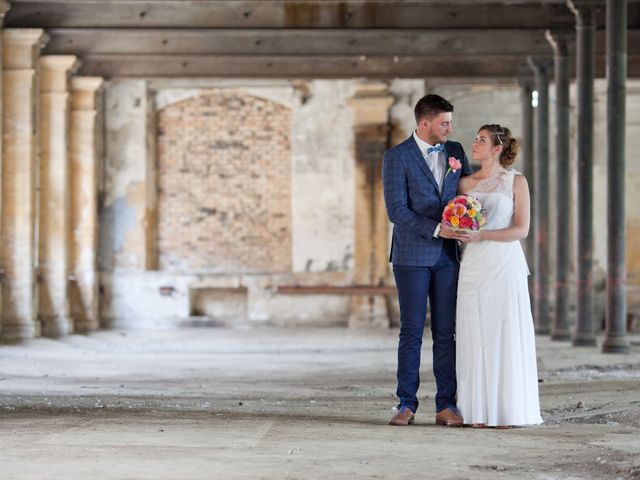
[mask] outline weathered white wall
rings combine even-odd
[[[146,82],[137,80],[108,82],[105,87],[105,157],[103,187],[104,198],[100,217],[100,248],[99,263],[102,270],[111,270],[115,268],[132,269],[143,269],[145,252],[145,194],[147,175],[147,99]]]
[[[126,326],[118,322],[126,318],[134,326],[143,321],[150,321],[158,311],[171,315],[172,302],[164,302],[159,299],[154,284],[154,276],[145,275],[146,238],[146,203],[148,144],[147,134],[148,126],[148,99],[146,82],[139,80],[116,80],[105,84],[105,114],[104,119],[105,137],[105,161],[102,173],[103,202],[100,208],[99,266],[101,271],[101,314],[103,322],[108,325]]]
[[[442,96],[454,105],[453,122],[453,132],[448,138],[462,143],[468,158],[471,162],[471,147],[479,127],[483,125],[496,123],[508,127],[516,138],[521,137],[522,133],[522,121],[520,95],[520,89],[515,85],[508,85],[492,84],[494,85],[440,83],[434,80],[429,80],[426,90],[429,93],[435,93]],[[518,158],[513,168],[522,171],[521,159]]]
[[[279,81],[184,81],[148,82],[137,80],[117,80],[109,83],[106,88],[105,196],[102,208],[100,261],[103,291],[102,314],[106,324],[130,328],[174,326],[187,320],[189,313],[189,289],[195,286],[210,288],[247,288],[247,324],[302,324],[325,325],[346,324],[350,309],[350,296],[301,296],[276,294],[276,285],[350,284],[354,233],[354,176],[352,113],[347,101],[354,93],[355,81],[321,81],[298,83]],[[211,87],[241,88],[251,94],[280,103],[292,109],[294,119],[292,133],[292,244],[293,272],[255,276],[230,273],[218,276],[172,275],[148,269],[145,230],[148,220],[149,199],[144,190],[154,179],[149,167],[153,150],[148,137],[155,127],[148,111],[194,96]]]
[[[627,83],[626,124],[626,223],[626,261],[628,277],[628,290],[627,295],[629,309],[635,314],[636,318],[640,318],[640,208],[636,208],[640,201],[640,162],[637,157],[640,150],[640,81],[634,80]]]
[[[355,196],[353,139],[353,113],[346,101],[353,96],[356,83],[352,81],[329,81],[319,80],[307,83],[307,90],[299,95],[299,102],[293,110],[294,130],[292,134],[293,166],[292,204],[293,208],[293,268],[294,272],[347,271],[353,269],[353,245],[355,222],[354,202]]]
[[[640,314],[640,210],[636,207],[640,202],[640,163],[637,158],[640,147],[640,80],[627,80],[625,153],[626,154],[625,175],[626,260],[628,293],[628,308],[636,314]],[[594,244],[594,263],[603,276],[605,275],[607,258],[607,170],[606,81],[602,79],[595,82],[595,98],[596,102],[594,114],[595,119],[594,138],[594,228],[595,233]]]

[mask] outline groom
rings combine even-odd
[[[437,387],[436,400],[436,425],[462,426],[462,419],[456,407],[455,334],[456,301],[459,265],[456,240],[466,241],[468,234],[450,229],[440,223],[444,207],[455,196],[460,177],[472,172],[461,144],[446,139],[452,131],[452,114],[454,107],[439,95],[426,95],[417,102],[414,110],[417,127],[411,137],[385,152],[383,163],[383,182],[385,202],[389,218],[393,225],[391,256],[399,300],[401,319],[398,353],[397,392],[400,402],[397,413],[390,421],[390,425],[408,425],[413,423],[418,404],[419,371],[422,340],[427,308],[427,296],[430,304],[433,344],[433,368]]]

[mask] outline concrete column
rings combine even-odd
[[[2,50],[2,28],[4,21],[4,17],[10,6],[7,1],[2,0],[0,3],[0,53]],[[4,273],[3,266],[0,259],[0,337],[2,334],[2,290],[1,285],[4,279]],[[2,135],[0,135],[0,177],[2,174]],[[2,183],[0,180],[0,213],[2,209]],[[0,127],[2,124],[2,102],[0,102]],[[2,94],[2,75],[0,75],[0,99]],[[2,226],[0,221],[0,223],[0,233]],[[0,244],[0,251],[3,247]],[[1,239],[1,232],[0,237]]]
[[[67,335],[74,331],[69,312],[69,291],[68,286],[70,270],[70,176],[69,147],[69,119],[70,115],[69,88],[69,77],[78,63],[75,56],[63,56],[49,55],[39,58],[40,76],[40,140],[41,156],[40,163],[39,272],[41,280],[39,302],[39,316],[42,326],[42,335],[52,337]]]
[[[354,253],[354,284],[381,286],[387,276],[388,261],[387,242],[388,223],[385,210],[381,175],[383,154],[387,147],[389,130],[388,111],[393,102],[393,97],[387,93],[387,85],[375,82],[361,85],[353,99],[349,102],[354,111],[355,156],[356,166],[355,230]],[[388,327],[390,323],[386,297],[382,295],[360,296],[353,296],[349,327]]]
[[[531,193],[531,204],[534,205],[534,193],[535,189],[534,178],[534,157],[533,153],[534,139],[534,113],[532,103],[533,79],[528,77],[524,77],[519,80],[521,91],[521,110],[523,126],[523,132],[521,140],[523,159],[523,174],[527,179]],[[528,265],[533,265],[533,257],[535,233],[532,227],[526,241],[525,248]]]
[[[626,316],[625,215],[625,120],[627,45],[627,0],[607,0],[607,24],[606,28],[607,44],[607,205],[607,248],[607,269],[606,335],[602,348],[604,353],[629,353],[630,345],[627,335]]]
[[[550,334],[549,293],[549,160],[549,72],[551,66],[550,60],[544,58],[529,58],[528,63],[534,72],[536,89],[538,93],[538,103],[535,116],[534,173],[534,182],[535,188],[533,210],[533,222],[535,238],[533,272],[534,276],[533,301],[533,312],[536,334]]]
[[[71,203],[71,246],[70,259],[71,263],[70,308],[75,333],[84,333],[96,330],[99,326],[99,285],[97,269],[98,229],[97,207],[98,183],[98,163],[96,120],[99,107],[99,93],[103,80],[99,77],[74,77],[71,82],[70,157],[71,171],[70,187]]]
[[[594,2],[583,0],[569,0],[568,4],[576,16],[577,47],[576,51],[577,61],[577,86],[578,108],[577,137],[577,202],[580,212],[577,228],[577,324],[573,339],[573,346],[592,346],[596,344],[593,320],[594,292],[593,279],[593,119],[595,55],[595,37]]]
[[[570,134],[569,69],[569,56],[568,45],[572,35],[564,33],[547,31],[547,38],[554,51],[554,78],[556,97],[555,107],[556,127],[554,142],[557,170],[555,177],[556,185],[555,212],[558,226],[567,225],[567,218],[566,209],[559,207],[570,205],[571,189],[570,154],[569,144]],[[569,313],[569,294],[570,252],[571,238],[569,234],[570,228],[566,228],[557,235],[557,257],[555,289],[555,313],[551,330],[551,340],[571,340],[568,321]]]
[[[2,340],[8,342],[14,342],[33,337],[40,333],[36,320],[36,273],[35,269],[37,254],[36,220],[37,140],[38,125],[37,118],[37,77],[36,61],[40,50],[48,38],[42,29],[6,29],[2,32],[3,70],[3,91],[2,198],[1,258],[4,275],[2,286],[3,312],[2,319]]]

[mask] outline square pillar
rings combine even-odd
[[[389,109],[395,99],[388,93],[386,84],[376,82],[361,85],[355,95],[349,102],[354,111],[355,157],[356,165],[354,267],[353,281],[356,286],[382,286],[387,276],[388,264],[388,252],[387,239],[388,225],[382,188],[382,159],[388,143],[389,127]],[[353,295],[349,323],[349,327],[389,327],[390,321],[386,297],[382,295]]]

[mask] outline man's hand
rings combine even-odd
[[[455,230],[448,226],[442,224],[440,232],[438,237],[443,238],[452,239],[464,242],[468,242],[471,240],[471,236],[468,231],[460,230]]]

